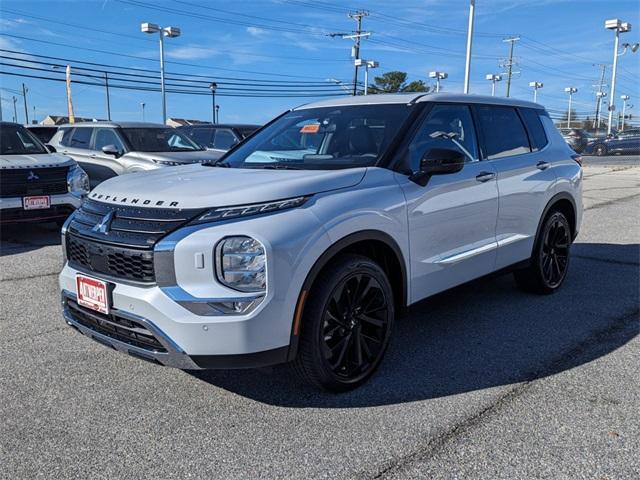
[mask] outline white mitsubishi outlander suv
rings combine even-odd
[[[582,215],[580,158],[566,144],[541,105],[512,99],[452,94],[393,94],[334,99],[301,106],[276,118],[213,164],[197,164],[109,179],[94,190],[62,228],[66,262],[60,278],[65,321],[80,332],[108,346],[146,360],[183,369],[258,367],[289,362],[310,383],[334,391],[351,389],[365,382],[379,366],[390,340],[396,314],[426,297],[499,270],[513,270],[517,284],[528,291],[546,294],[558,291],[567,274],[570,247],[578,232]]]

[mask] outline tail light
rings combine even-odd
[[[578,163],[581,167],[583,163],[583,158],[581,155],[575,154],[570,156],[576,163]]]

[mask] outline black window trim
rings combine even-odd
[[[542,122],[542,119],[540,119],[539,109],[530,108],[526,107],[518,107],[518,112],[523,123],[526,131],[529,138],[530,148],[530,153],[537,153],[541,152],[546,149],[550,144],[549,138]],[[535,151],[533,149],[533,138],[532,133],[529,128],[529,125],[526,120],[521,110],[525,110],[523,109],[528,109],[535,113],[538,117],[545,139],[545,143],[542,147]]]

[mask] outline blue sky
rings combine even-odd
[[[349,10],[368,9],[372,15],[364,19],[364,29],[373,34],[362,42],[361,57],[380,61],[380,68],[371,74],[394,70],[407,71],[410,79],[429,80],[426,73],[433,70],[448,71],[449,77],[443,84],[444,91],[461,92],[463,86],[468,0],[398,0],[390,1],[286,0],[245,0],[241,1],[157,0],[1,0],[0,5],[0,49],[23,52],[24,58],[39,55],[148,70],[151,76],[158,71],[157,39],[139,32],[141,21],[181,27],[181,37],[165,40],[167,70],[175,74],[200,75],[225,85],[224,76],[260,81],[321,82],[331,78],[349,81],[353,74],[351,41],[324,35],[329,32],[349,32],[356,23],[347,16]],[[610,83],[614,35],[603,27],[605,19],[618,17],[633,24],[633,30],[620,38],[627,42],[640,42],[640,12],[637,0],[477,0],[472,72],[471,93],[490,94],[490,83],[484,79],[487,73],[501,73],[499,62],[507,56],[509,46],[502,40],[510,34],[522,37],[515,47],[516,71],[512,86],[512,96],[531,99],[530,80],[544,83],[537,100],[553,110],[566,110],[567,98],[563,88],[571,85],[579,89],[573,100],[578,114],[594,111],[594,87],[600,71],[594,64],[607,64],[606,83]],[[0,74],[0,89],[4,119],[13,117],[12,96],[26,84],[28,88],[29,115],[41,119],[48,114],[66,114],[65,83]],[[309,98],[239,98],[218,96],[221,122],[264,122],[290,107],[313,100]],[[141,120],[141,101],[146,104],[146,120],[161,121],[160,93],[111,89],[112,119]],[[631,112],[640,114],[640,52],[621,56],[616,98],[627,93],[637,105]],[[104,118],[106,114],[104,87],[89,85],[73,85],[75,115]],[[168,94],[168,116],[211,119],[211,98],[204,96]],[[0,71],[31,74],[35,72],[0,65]],[[22,98],[18,96],[18,121],[24,121]],[[53,70],[43,75],[61,78],[62,72]],[[498,83],[497,94],[504,95],[505,82]]]

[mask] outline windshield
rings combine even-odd
[[[200,151],[204,149],[194,142],[181,132],[173,128],[122,128],[121,131],[128,141],[133,151],[144,152],[175,152]]]
[[[224,164],[238,168],[284,168],[307,169],[337,169],[368,166],[375,165],[385,152],[411,111],[410,105],[402,104],[379,105],[379,104],[303,109],[287,113],[224,157]]]
[[[0,128],[0,155],[7,155],[34,154],[45,154],[49,153],[41,142],[23,126],[17,125],[2,125]]]

